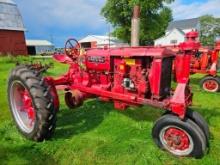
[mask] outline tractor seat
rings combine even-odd
[[[64,64],[68,64],[73,63],[73,60],[65,54],[54,54],[53,57],[55,60],[59,62]]]

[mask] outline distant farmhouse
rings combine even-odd
[[[13,1],[9,0],[0,0],[0,54],[5,54],[22,55],[20,54],[25,55],[27,54],[27,50],[25,42],[25,37],[24,32],[25,30],[21,15],[18,9],[16,4]]]
[[[79,41],[79,42],[81,46],[81,47],[86,48],[97,48],[110,47],[108,46],[113,47],[122,47],[129,46],[129,45],[121,41],[115,37],[104,36],[94,35],[88,35],[88,36],[80,40]]]
[[[199,18],[192,18],[194,19],[190,19],[175,21],[171,22],[168,27],[166,31],[166,35],[156,40],[155,41],[155,45],[176,45],[184,41],[185,39],[185,35],[186,33],[191,31],[194,30],[200,31],[200,22]]]
[[[46,40],[26,40],[26,43],[29,56],[30,55],[38,55],[47,53],[49,54],[55,51],[55,49],[54,45],[50,42]]]

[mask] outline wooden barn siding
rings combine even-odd
[[[25,36],[23,31],[14,31],[4,30],[0,30],[0,55],[5,55],[9,54],[16,55],[27,55],[27,49],[25,41]]]

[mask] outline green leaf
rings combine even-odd
[[[165,7],[165,3],[170,3],[174,1],[172,0],[119,0],[121,1],[115,0],[107,0],[105,5],[102,9],[101,14],[106,18],[107,22],[111,23],[113,25],[114,29],[113,35],[126,42],[130,43],[131,31],[131,25],[132,13],[134,5],[139,5],[141,6],[140,27],[140,41],[141,45],[152,44],[153,44],[154,40],[160,37],[165,34],[166,29],[170,21],[172,21],[172,13],[171,9],[166,6]]]

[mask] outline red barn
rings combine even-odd
[[[27,53],[27,49],[25,41],[25,37],[24,30],[25,32],[24,26],[21,15],[18,9],[16,4],[13,1],[9,0],[0,0],[0,55],[5,55],[9,54],[16,55],[26,55]]]

